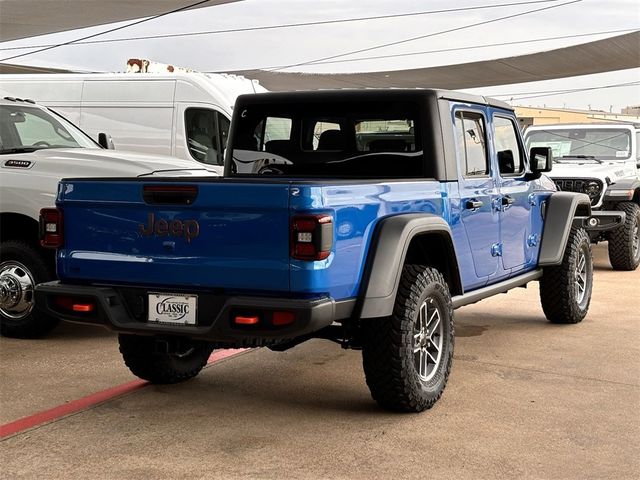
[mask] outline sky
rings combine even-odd
[[[229,71],[296,64],[429,34],[426,38],[334,59],[342,61],[295,67],[283,70],[326,73],[408,69],[492,59],[558,48],[600,39],[640,29],[640,2],[636,0],[583,0],[568,4],[569,0],[532,0],[527,4],[486,8],[473,8],[528,0],[459,0],[455,2],[448,0],[374,0],[351,2],[340,0],[246,0],[238,2],[173,14],[95,38],[106,43],[64,46],[23,57],[10,62],[87,71],[123,71],[128,58],[145,58],[204,71]],[[619,111],[623,106],[640,104],[640,85],[523,99],[513,104]],[[474,89],[474,93],[492,95],[534,93],[540,91],[591,87],[640,81],[640,68],[623,71],[541,82]],[[308,22],[415,13],[452,8],[467,10],[317,25],[142,40],[110,41],[114,39],[151,35],[235,29]],[[112,24],[0,43],[0,59],[32,50],[1,50],[18,46],[57,44],[129,23]],[[459,48],[468,47],[462,50],[363,60],[357,58]],[[502,45],[506,42],[614,31],[580,37],[534,41],[513,45]],[[553,8],[502,20],[498,18],[547,7]],[[441,32],[482,22],[491,22],[446,33]],[[498,44],[490,47],[470,48],[490,44]]]

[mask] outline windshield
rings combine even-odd
[[[408,102],[342,102],[320,104],[258,105],[246,108],[238,118],[230,151],[231,175],[242,175],[320,176],[330,178],[372,177],[377,178],[413,178],[425,176],[424,159],[416,104]]]
[[[526,133],[527,151],[532,147],[551,147],[555,159],[579,159],[590,158],[602,160],[623,160],[629,158],[631,154],[631,137],[629,129],[615,129],[576,128],[570,129],[533,130]]]
[[[12,153],[29,152],[41,149],[60,148],[100,148],[93,140],[68,121],[56,114],[37,107],[20,104],[13,105],[0,105],[0,153]]]

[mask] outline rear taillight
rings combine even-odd
[[[316,215],[296,215],[291,218],[291,257],[300,260],[323,260],[329,257],[333,243],[333,219],[330,215],[324,214]]]
[[[63,218],[62,211],[55,208],[45,208],[40,210],[40,242],[43,247],[50,248],[59,248],[63,246]]]

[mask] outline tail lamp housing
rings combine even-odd
[[[64,242],[63,229],[63,216],[62,211],[56,208],[45,208],[40,211],[39,223],[40,235],[40,242],[43,247],[50,248],[58,248],[62,247]]]
[[[300,260],[306,260],[315,261],[327,259],[330,255],[333,244],[333,216],[326,214],[317,214],[313,215],[294,215],[291,219],[291,230],[290,253],[292,258]]]

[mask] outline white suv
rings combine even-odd
[[[585,193],[590,196],[593,209],[619,210],[626,212],[626,222],[620,228],[593,238],[592,241],[608,240],[609,259],[615,270],[634,270],[640,263],[640,178],[639,174],[640,158],[640,125],[616,123],[604,124],[562,124],[528,127],[525,133],[527,149],[540,146],[551,147],[554,157],[554,165],[550,175],[559,190]]]
[[[5,336],[22,337],[36,337],[48,332],[57,324],[58,320],[44,315],[33,309],[33,291],[35,284],[55,279],[55,260],[52,252],[39,247],[39,209],[54,206],[58,182],[64,177],[109,177],[171,174],[176,175],[209,176],[218,174],[199,162],[164,156],[106,150],[72,124],[51,110],[27,101],[8,97],[0,100],[0,333]]]

